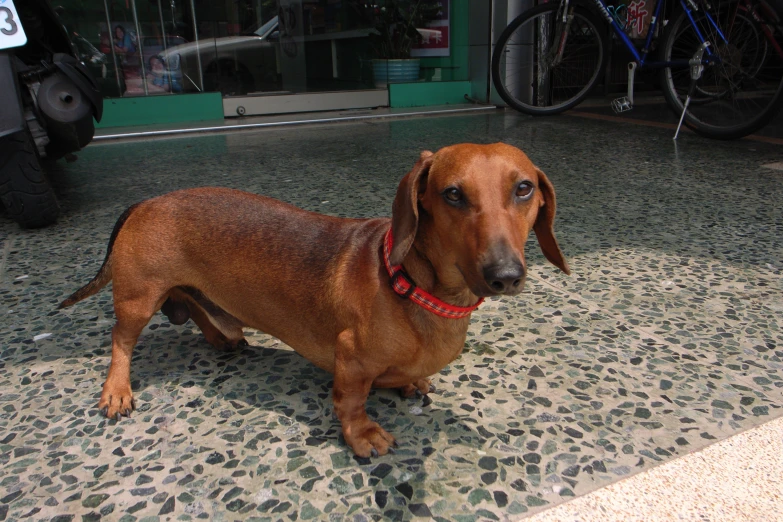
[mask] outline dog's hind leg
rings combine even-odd
[[[210,301],[198,290],[187,287],[178,287],[171,290],[167,303],[172,302],[175,307],[186,306],[190,317],[200,329],[209,343],[220,350],[231,349],[243,346],[247,346],[241,322]]]
[[[111,363],[98,406],[101,413],[107,417],[119,420],[122,415],[129,416],[135,407],[130,379],[130,368],[133,350],[143,329],[165,300],[165,291],[160,290],[149,284],[124,291],[124,286],[115,283],[114,296],[116,322],[112,330],[112,350]]]

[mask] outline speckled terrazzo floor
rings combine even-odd
[[[779,417],[771,421],[720,441],[644,472],[537,513],[527,518],[526,522],[666,522],[675,520],[721,522],[734,522],[777,521],[781,519],[780,507],[783,502],[783,418]]]
[[[421,517],[455,521],[514,520],[690,452],[783,414],[783,277],[783,172],[761,166],[783,160],[781,148],[763,143],[707,141],[688,133],[675,148],[668,130],[569,118],[532,119],[507,112],[489,114],[336,125],[90,146],[76,163],[62,165],[56,181],[64,212],[58,226],[25,232],[0,215],[0,520],[400,520]],[[575,273],[569,279],[544,262],[533,239],[527,248],[531,269],[526,290],[519,298],[491,299],[475,313],[463,356],[434,377],[433,404],[401,399],[392,391],[373,391],[368,409],[402,444],[397,454],[369,460],[355,459],[339,437],[339,424],[332,418],[331,378],[271,337],[248,331],[249,348],[231,354],[214,351],[191,323],[176,328],[157,315],[140,338],[131,373],[139,411],[118,423],[101,418],[95,408],[109,360],[112,308],[109,290],[64,311],[55,310],[59,301],[91,278],[100,266],[114,220],[132,202],[178,188],[218,184],[270,195],[309,209],[345,216],[388,215],[396,186],[421,151],[461,141],[491,142],[500,140],[519,146],[546,172],[558,191],[557,235]]]

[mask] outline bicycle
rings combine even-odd
[[[628,97],[613,101],[614,109],[619,112],[633,108],[633,79],[637,68],[657,68],[665,101],[686,126],[707,138],[734,139],[750,134],[767,124],[783,106],[783,28],[779,0],[716,0],[717,8],[705,0],[677,0],[681,7],[668,23],[663,21],[663,34],[657,38],[664,0],[656,0],[647,36],[639,50],[618,21],[618,10],[608,6],[605,0],[556,0],[529,9],[513,20],[501,34],[492,56],[491,71],[494,85],[505,102],[519,111],[534,115],[557,114],[572,108],[581,102],[598,82],[609,47],[609,33],[603,23],[608,23],[632,56],[628,69]],[[649,59],[657,43],[658,60]],[[594,15],[597,10],[603,22]]]

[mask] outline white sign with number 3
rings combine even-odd
[[[22,46],[26,44],[27,38],[21,24],[18,14],[14,5],[13,0],[0,0],[0,49],[12,48]]]

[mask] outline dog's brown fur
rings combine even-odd
[[[346,219],[314,214],[269,198],[223,188],[201,188],[174,192],[137,204],[124,213],[113,230],[105,262],[93,280],[62,303],[63,308],[94,294],[112,280],[116,323],[113,328],[111,364],[98,406],[108,418],[129,415],[135,406],[130,383],[130,359],[139,334],[156,311],[162,309],[176,325],[192,318],[213,346],[234,346],[244,341],[242,327],[251,327],[279,338],[322,369],[334,373],[333,401],[347,442],[359,456],[385,454],[396,441],[366,414],[365,402],[371,387],[400,388],[406,396],[430,391],[429,377],[461,355],[470,318],[446,320],[393,293],[381,256],[384,235],[391,225],[395,240],[391,262],[401,263],[418,286],[452,305],[469,306],[484,296],[519,293],[524,281],[524,246],[530,231],[534,229],[545,256],[567,274],[569,269],[554,236],[555,192],[547,177],[518,149],[504,144],[484,145],[463,144],[444,148],[434,154],[426,151],[400,184],[394,201],[392,219]],[[491,267],[514,265],[521,276],[500,291],[487,274]],[[523,202],[517,196],[517,186],[527,180],[535,187],[531,198]],[[450,186],[460,189],[464,201],[456,206],[443,195]]]

